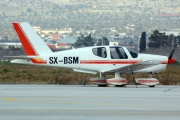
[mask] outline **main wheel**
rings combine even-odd
[[[98,85],[98,87],[109,87],[109,85],[107,84],[105,85]]]
[[[155,87],[155,85],[151,85],[148,87]]]
[[[124,87],[124,83],[123,85],[115,85],[115,87]]]

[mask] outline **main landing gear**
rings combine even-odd
[[[124,84],[125,86],[128,82],[126,79],[121,77],[119,72],[116,72],[115,74],[115,78],[113,78],[107,79],[105,74],[104,73],[100,73],[100,77],[96,78],[91,78],[90,81],[95,84],[96,84],[100,87],[106,87],[110,85],[108,84],[113,85],[116,87],[124,87]]]
[[[100,73],[100,77],[95,78],[91,78],[90,81],[93,83],[98,85],[98,87],[108,87],[110,85],[114,85],[116,87],[125,87],[128,82],[126,79],[121,77],[119,72],[115,72],[115,76],[116,77],[107,79],[105,74],[104,73]],[[136,88],[137,86],[137,84],[145,85],[151,87],[155,87],[155,85],[159,84],[159,81],[155,78],[152,77],[152,73],[149,73],[149,77],[145,78],[134,78],[134,75],[132,71],[133,78],[136,84]]]

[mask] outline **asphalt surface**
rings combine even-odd
[[[89,86],[73,85],[0,85],[0,120],[122,120],[180,120],[180,86],[157,86],[154,88],[150,88],[146,86],[138,86],[136,89],[136,86],[127,86],[126,88],[104,87],[100,87],[88,85]]]

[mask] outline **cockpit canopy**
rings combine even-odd
[[[125,48],[128,50],[125,51],[123,47],[117,46],[111,46],[110,48],[109,46],[110,54],[110,58],[113,59],[128,59],[128,56],[126,52],[130,52],[128,53],[130,54],[132,58],[136,58],[138,57],[138,53],[133,50],[129,48]],[[99,57],[106,58],[107,58],[107,52],[106,47],[96,47],[98,48],[93,48],[92,51],[94,55]]]
[[[107,56],[107,52],[105,47],[100,47],[96,48],[93,48],[92,51],[95,56],[100,56],[98,57],[106,58]]]
[[[138,53],[133,50],[129,48],[127,48],[127,49],[131,55],[133,59],[134,58],[137,58],[138,57]]]

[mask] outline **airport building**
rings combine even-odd
[[[160,33],[165,33],[167,35],[171,35],[172,33],[175,37],[176,36],[180,35],[180,29],[173,29],[169,31],[160,31]]]
[[[1,47],[5,49],[7,49],[11,46],[13,46],[15,48],[22,48],[22,44],[19,42],[0,42],[0,47]]]

